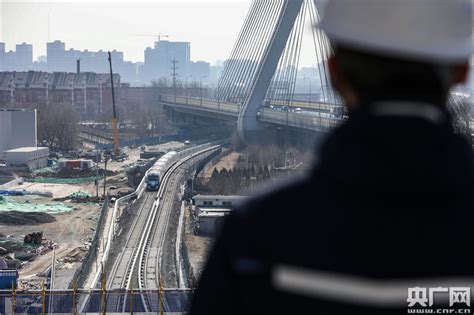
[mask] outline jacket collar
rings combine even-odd
[[[428,103],[411,102],[389,101],[384,101],[382,102],[378,102],[371,105],[369,110],[371,114],[377,117],[382,116],[402,117],[413,118],[420,118],[424,120],[428,121],[434,124],[441,124],[447,121],[448,117],[443,109],[438,106]]]

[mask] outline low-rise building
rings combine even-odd
[[[59,160],[58,164],[60,169],[65,169],[63,168],[72,169],[77,169],[86,170],[92,168],[94,165],[94,161],[89,159],[69,160],[63,159],[65,160]]]
[[[248,196],[226,195],[197,195],[193,197],[193,204],[197,207],[222,207],[231,208],[235,207],[235,204],[244,199]]]
[[[0,290],[12,289],[12,285],[15,289],[17,286],[18,272],[16,269],[8,267],[8,265],[4,258],[0,258]]]
[[[10,150],[23,147],[37,147],[37,113],[35,109],[0,109],[0,160],[5,160],[4,151]],[[1,80],[1,72],[0,74],[0,82]]]
[[[202,235],[211,236],[215,236],[220,230],[224,222],[225,217],[233,210],[238,202],[248,197],[246,196],[224,195],[197,195],[193,197],[194,212],[197,219],[197,232]]]
[[[5,151],[4,154],[6,158],[6,163],[7,167],[16,168],[27,168],[29,171],[47,167],[49,152],[49,148],[45,147],[22,147]]]

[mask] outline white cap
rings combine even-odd
[[[456,62],[468,60],[474,52],[473,22],[474,10],[473,0],[329,0],[322,19],[320,23],[320,27],[334,43],[393,56],[437,62]]]

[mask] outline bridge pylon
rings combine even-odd
[[[275,26],[266,46],[263,51],[263,55],[257,68],[255,76],[248,95],[240,109],[237,122],[238,131],[241,138],[248,142],[255,142],[258,138],[259,124],[257,118],[259,109],[267,93],[269,86],[277,68],[279,61],[286,46],[289,37],[302,6],[304,0],[284,0],[280,10],[276,15]],[[252,28],[254,22],[252,18],[248,18],[243,28]],[[271,9],[261,5],[260,10]],[[253,16],[258,19],[258,14]]]

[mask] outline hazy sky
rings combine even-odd
[[[117,49],[124,52],[124,60],[143,61],[145,47],[152,47],[156,37],[139,35],[169,34],[171,41],[191,41],[191,59],[212,62],[228,58],[251,4],[251,0],[176,0],[172,1],[154,0],[143,0],[139,2],[116,0],[104,0],[97,2],[90,0],[28,0],[0,0],[0,41],[6,42],[7,50],[15,50],[15,44],[25,42],[34,44],[34,59],[46,53],[46,42],[58,39],[66,43],[66,49],[72,48],[81,50],[88,49],[92,51]],[[303,41],[300,66],[315,65],[317,60],[308,23]]]
[[[15,44],[25,42],[33,44],[35,61],[39,55],[46,55],[46,42],[58,39],[66,43],[66,49],[72,48],[81,50],[88,49],[92,51],[117,49],[124,52],[124,59],[134,61],[143,61],[145,47],[152,47],[156,37],[139,35],[169,34],[171,41],[191,41],[191,59],[214,62],[228,57],[239,32],[251,3],[251,0],[231,1],[162,1],[158,0],[141,2],[121,1],[107,1],[96,2],[84,0],[80,1],[0,0],[0,41],[6,42],[6,50],[15,50]]]

